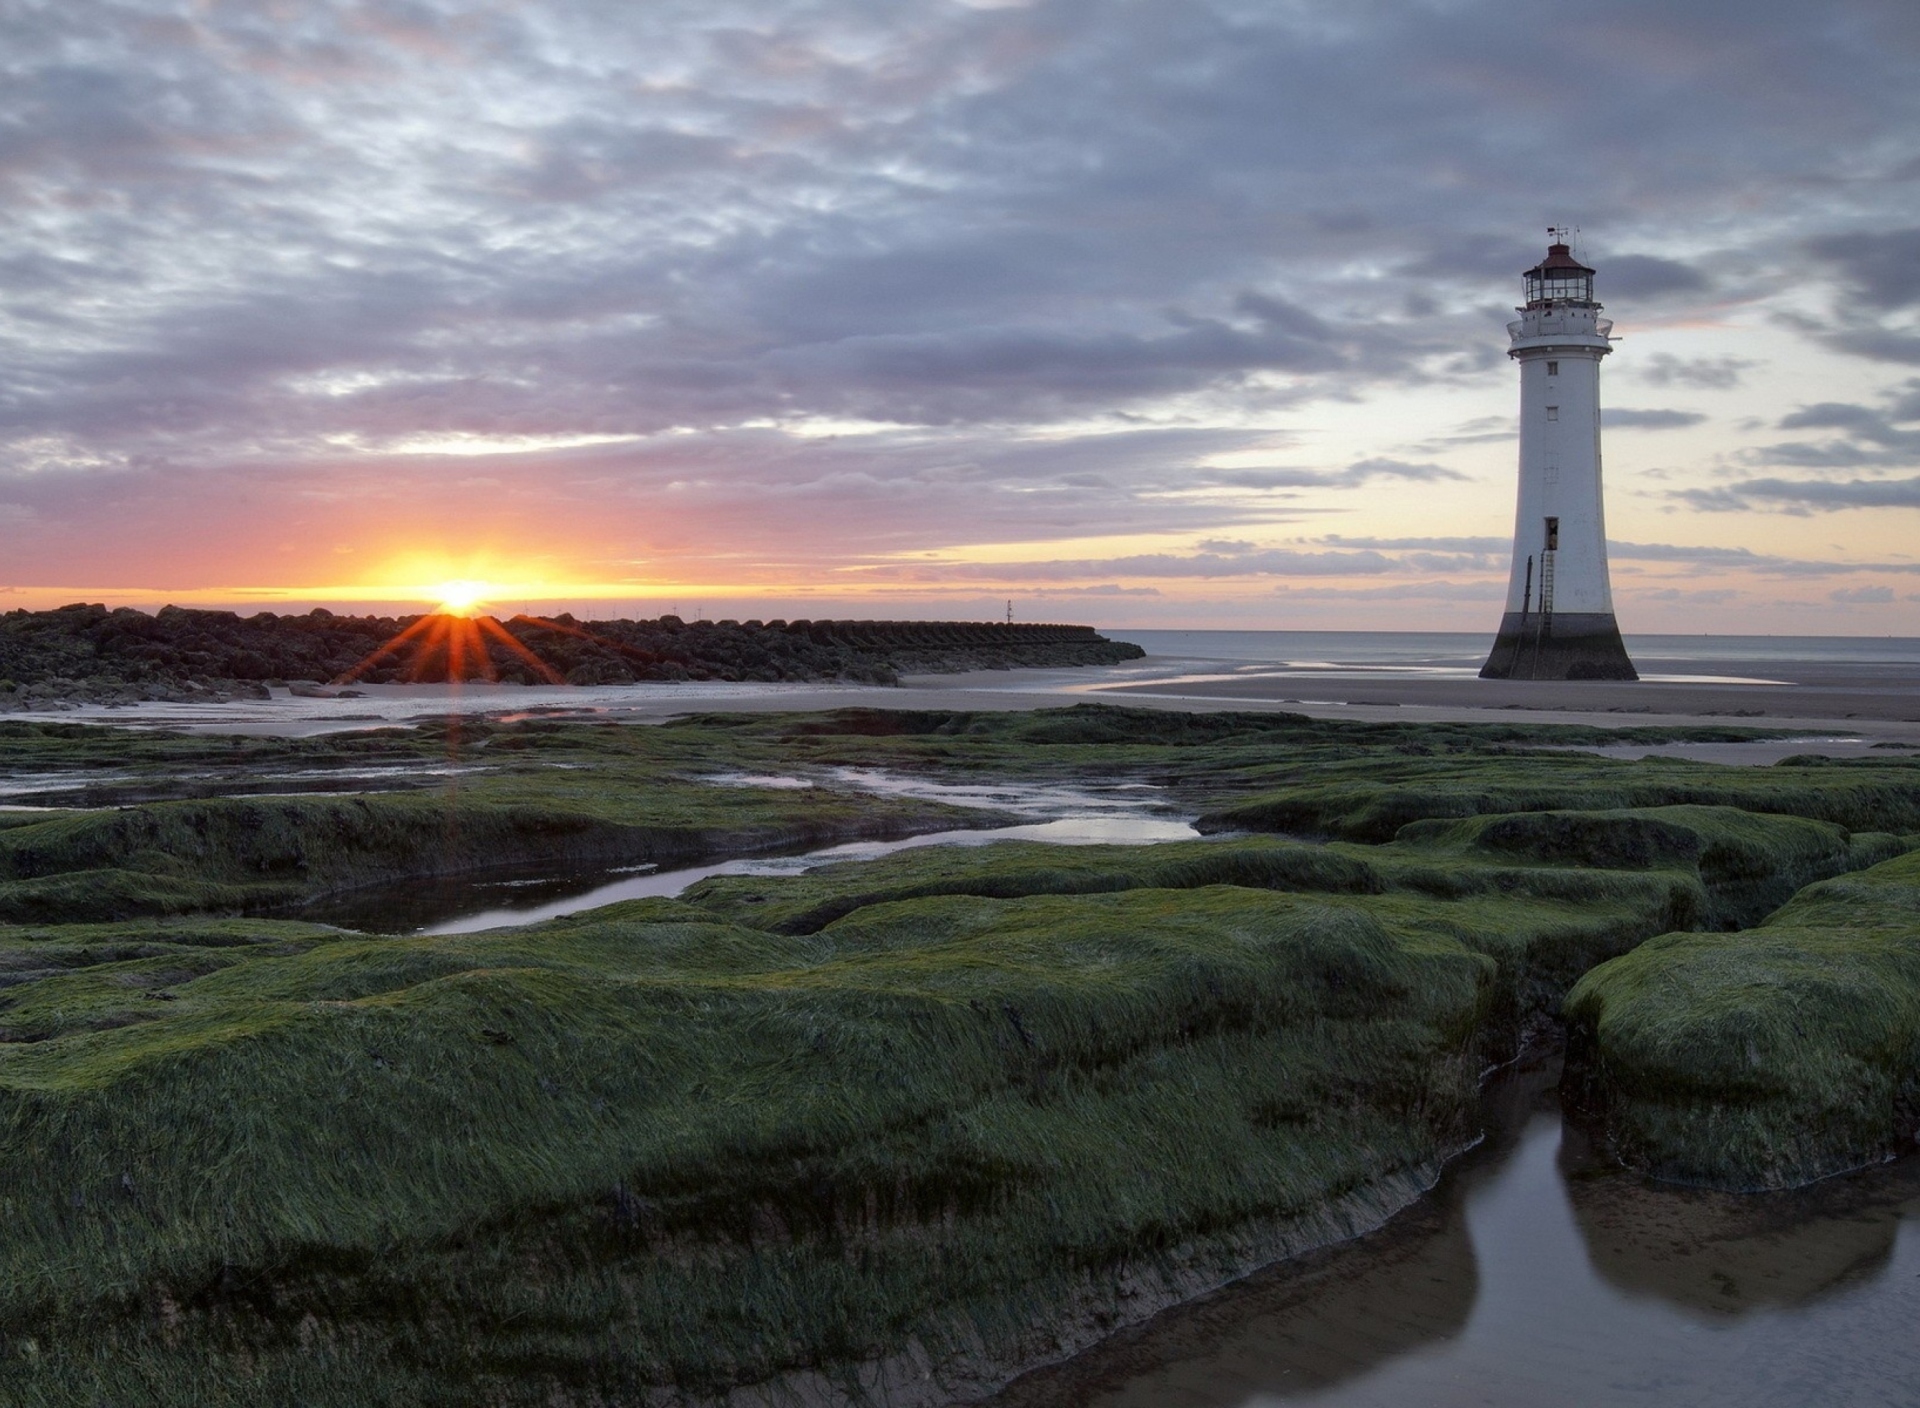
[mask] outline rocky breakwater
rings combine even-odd
[[[1087,626],[949,622],[727,620],[687,622],[670,615],[648,620],[583,621],[573,617],[445,618],[445,627],[426,616],[343,616],[319,608],[299,616],[167,608],[154,613],[77,604],[46,612],[15,611],[0,617],[0,709],[36,708],[63,701],[113,702],[261,697],[269,684],[326,683],[350,679],[374,683],[490,679],[513,683],[615,684],[636,681],[849,681],[892,685],[901,674],[1113,664],[1143,655],[1139,647],[1109,640]]]

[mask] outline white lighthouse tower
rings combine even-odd
[[[1615,619],[1608,576],[1600,452],[1599,365],[1610,350],[1611,321],[1602,317],[1593,295],[1594,271],[1573,258],[1562,229],[1551,229],[1547,257],[1524,275],[1526,300],[1520,319],[1509,324],[1510,354],[1521,367],[1519,478],[1513,560],[1505,611],[1495,645],[1480,673],[1482,678],[1559,680],[1637,680]]]

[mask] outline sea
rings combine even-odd
[[[1101,628],[1109,638],[1140,644],[1151,656],[1287,664],[1297,668],[1368,665],[1415,673],[1474,674],[1485,660],[1494,638],[1485,632],[1230,631]],[[1920,638],[1893,636],[1803,636],[1626,634],[1627,650],[1637,665],[1734,664],[1765,661],[1787,665],[1920,667]]]

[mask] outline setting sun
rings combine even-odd
[[[438,612],[455,615],[469,615],[482,606],[493,591],[490,583],[471,579],[454,579],[440,582],[431,589],[431,593],[438,601]]]

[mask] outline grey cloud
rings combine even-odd
[[[1505,551],[1511,546],[1511,539],[1496,536],[1385,538],[1328,534],[1317,537],[1313,541],[1331,546],[1393,550],[1404,549],[1481,554]]]
[[[1518,238],[1512,229],[1478,229],[1436,232],[1421,255],[1406,266],[1405,275],[1419,279],[1437,281],[1471,281],[1478,284],[1512,283],[1541,257],[1541,248],[1533,239]]]
[[[1274,588],[1274,594],[1289,600],[1367,601],[1424,600],[1471,602],[1496,602],[1505,588],[1499,583],[1456,583],[1442,580],[1400,583],[1377,587],[1297,587],[1282,585]]]
[[[1889,402],[1885,409],[1887,420],[1897,423],[1920,421],[1920,378],[1913,378],[1889,392]]]
[[[1866,572],[1920,574],[1920,562],[1856,561],[1789,558],[1775,554],[1764,554],[1742,547],[1696,545],[1648,544],[1609,540],[1608,553],[1613,560],[1679,563],[1714,569],[1737,568],[1775,576],[1818,577]]]
[[[1660,429],[1683,428],[1703,423],[1707,417],[1702,413],[1668,409],[1605,408],[1602,413],[1604,425],[1617,428]]]
[[[1904,466],[1920,459],[1920,427],[1906,428],[1902,423],[1920,419],[1920,387],[1911,381],[1884,396],[1881,406],[1853,403],[1824,402],[1807,405],[1782,417],[1777,424],[1784,430],[1830,430],[1838,433],[1822,441],[1787,441],[1755,448],[1745,453],[1749,462],[1814,468],[1829,467]]]
[[[1870,431],[1886,425],[1885,415],[1862,405],[1847,403],[1818,403],[1783,416],[1778,423],[1781,429],[1824,428],[1838,428]]]
[[[1740,384],[1744,373],[1759,364],[1752,360],[1729,356],[1686,358],[1663,352],[1654,354],[1633,364],[1631,374],[1641,380],[1657,386],[1679,386],[1697,389],[1726,390]]]
[[[1001,563],[957,563],[870,570],[883,578],[898,573],[906,580],[933,581],[1054,581],[1109,576],[1164,578],[1219,578],[1372,575],[1399,570],[1396,561],[1376,552],[1302,552],[1280,549],[1265,549],[1245,552],[1176,554],[1142,554],[1113,558],[1081,560],[1059,559]]]
[[[1857,443],[1841,440],[1822,442],[1781,442],[1744,452],[1748,459],[1761,463],[1810,468],[1846,468],[1905,463],[1911,456],[1899,450],[1868,448]]]
[[[1745,548],[1639,543],[1609,540],[1608,553],[1611,558],[1630,560],[1669,561],[1723,565],[1754,565],[1777,560],[1765,558]]]
[[[1452,553],[1410,552],[1400,559],[1403,564],[1420,571],[1437,572],[1479,571],[1483,572],[1504,571],[1508,565],[1504,556],[1489,554],[1483,555]]]
[[[1856,231],[1815,237],[1806,242],[1806,249],[1839,278],[1842,288],[1828,319],[1802,319],[1807,331],[1822,343],[1838,351],[1870,360],[1899,365],[1920,365],[1920,337],[1909,324],[1909,312],[1920,300],[1920,228]]]
[[[1401,461],[1396,459],[1376,457],[1358,461],[1338,476],[1345,482],[1357,484],[1376,478],[1391,478],[1417,482],[1464,481],[1468,476],[1435,464]]]
[[[1677,588],[1662,588],[1650,590],[1637,590],[1632,593],[1632,600],[1636,602],[1657,602],[1702,605],[1721,605],[1739,599],[1739,591],[1728,589],[1689,590]]]
[[[1632,299],[1653,299],[1665,294],[1701,292],[1709,286],[1706,277],[1693,267],[1683,262],[1647,255],[1614,255],[1607,259],[1603,276],[1595,285],[1604,296]]]
[[[1435,464],[1376,457],[1358,461],[1338,471],[1284,468],[1266,469],[1216,469],[1203,471],[1199,478],[1205,483],[1260,490],[1273,490],[1289,488],[1357,488],[1377,479],[1397,479],[1416,482],[1434,482],[1467,479],[1465,475]]]
[[[1264,326],[1282,335],[1310,342],[1327,342],[1335,339],[1334,330],[1322,319],[1304,309],[1280,299],[1257,293],[1244,292],[1235,301],[1236,311],[1253,316]]]
[[[1692,488],[1669,491],[1666,497],[1671,501],[1704,512],[1746,512],[1753,508],[1752,504],[1732,489],[1717,486],[1706,488]]]
[[[1871,360],[1901,365],[1920,365],[1920,336],[1887,328],[1869,327],[1839,330],[1824,334],[1821,340],[1835,349]]]
[[[1848,589],[1838,589],[1829,593],[1829,599],[1842,604],[1883,604],[1892,602],[1896,594],[1889,588],[1881,585]]]
[[[1774,478],[1743,480],[1714,489],[1674,491],[1670,497],[1705,511],[1734,511],[1750,509],[1756,500],[1800,510],[1837,510],[1851,508],[1920,508],[1920,478],[1877,480],[1793,480]]]
[[[1888,308],[1901,308],[1920,302],[1920,229],[1912,228],[1902,230],[1858,232],[1818,237],[1808,241],[1808,248],[1820,258],[1836,266],[1860,297]]]
[[[1411,448],[1421,453],[1440,453],[1466,445],[1497,443],[1513,444],[1516,440],[1517,428],[1511,417],[1478,417],[1459,425],[1454,433],[1432,437],[1417,443]]]
[[[984,328],[958,333],[847,338],[827,345],[783,349],[764,359],[777,383],[817,405],[829,397],[838,407],[874,418],[924,424],[1050,419],[1086,406],[1105,407],[1241,379],[1259,370],[1322,373],[1359,364],[1364,335],[1349,342],[1305,338],[1269,327],[1250,333],[1213,318],[1181,317],[1170,328],[1148,332],[1069,332],[1023,328]],[[1382,369],[1397,359],[1391,347],[1371,349]]]

